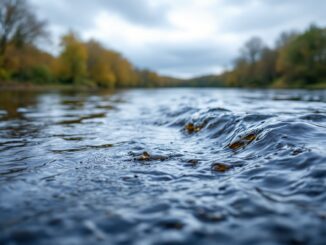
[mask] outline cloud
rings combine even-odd
[[[106,1],[108,0],[102,0],[97,2],[102,3],[106,10],[110,11],[114,11],[133,23],[139,24],[151,27],[156,26],[163,26],[169,23],[166,17],[168,10],[168,6],[162,3],[158,3],[154,4],[154,1],[139,0],[135,1],[131,0],[114,0]]]
[[[307,24],[315,22],[325,24],[326,22],[325,17],[324,19],[326,8],[326,1],[321,0],[317,1],[308,1],[300,0],[296,1],[286,0],[267,0],[263,1],[245,0],[237,0],[238,5],[235,5],[233,1],[229,1],[228,8],[220,21],[225,31],[240,32],[261,32],[268,31],[272,29],[280,29],[299,28],[301,27],[306,28]]]
[[[153,4],[153,1],[141,0],[94,0],[90,1],[86,0],[68,0],[70,1],[62,0],[51,1],[35,0],[31,0],[32,3],[37,6],[40,11],[40,14],[49,19],[53,24],[61,25],[72,28],[91,28],[97,15],[103,11],[112,15],[119,15],[134,24],[149,26],[163,26],[169,24],[166,17],[168,9],[167,6],[162,3],[158,4]]]
[[[196,42],[180,43],[178,45],[174,43],[166,44],[159,44],[153,43],[149,50],[155,49],[155,59],[153,59],[153,53],[142,50],[138,53],[133,54],[133,59],[135,63],[139,64],[140,67],[145,67],[150,63],[152,68],[159,71],[164,74],[168,74],[177,75],[181,77],[190,77],[194,75],[201,75],[209,73],[219,72],[228,65],[231,50],[226,49],[223,45],[212,42]]]
[[[91,28],[94,23],[94,18],[100,6],[94,4],[90,1],[79,1],[73,0],[67,1],[59,0],[53,1],[31,0],[32,4],[35,6],[38,13],[41,17],[47,19],[51,25],[63,27],[61,28],[65,29],[69,29],[69,28],[82,30],[84,28]]]
[[[54,1],[30,0],[36,7],[40,16],[48,19],[50,23],[50,28],[54,34],[54,44],[47,50],[57,50],[59,36],[70,28],[79,32],[84,39],[93,37],[99,40],[107,47],[117,50],[133,62],[135,66],[142,68],[148,68],[167,75],[174,75],[184,77],[201,74],[219,72],[230,65],[244,42],[253,36],[261,36],[268,45],[272,45],[282,31],[295,29],[302,30],[312,23],[326,25],[324,14],[326,7],[326,1],[322,0],[311,1],[299,0],[266,0],[262,1],[254,0],[154,0],[58,0]]]

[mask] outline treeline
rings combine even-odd
[[[282,33],[276,42],[273,48],[268,47],[259,37],[254,37],[247,41],[240,50],[240,54],[234,61],[233,68],[219,75],[215,75],[193,78],[188,81],[194,86],[239,87],[282,88],[326,88],[326,28],[322,28],[312,24],[308,29],[301,33],[293,31]]]
[[[147,87],[172,86],[180,80],[167,77],[163,77],[152,71],[146,70],[141,70],[134,68],[132,64],[120,54],[112,50],[106,48],[95,40],[82,41],[75,32],[69,32],[61,38],[60,49],[60,54],[56,57],[37,48],[36,43],[42,39],[46,39],[50,34],[46,31],[46,22],[37,18],[28,2],[24,0],[0,0],[0,83],[4,83],[10,81],[25,83],[50,84],[83,85],[91,87],[103,87],[107,88],[122,87]]]
[[[84,42],[78,38],[78,36],[72,32],[71,32],[62,37],[61,44],[61,53],[57,58],[53,58],[52,66],[50,69],[54,78],[61,83],[66,84],[71,84],[92,86],[108,88],[123,87],[146,87],[167,85],[168,82],[173,82],[172,78],[161,77],[154,72],[147,70],[141,70],[135,69],[131,63],[117,52],[107,49],[95,40],[91,40]]]
[[[254,87],[275,87],[279,88],[322,87],[326,88],[326,28],[321,28],[312,24],[307,30],[302,33],[294,32],[286,32],[281,34],[276,43],[274,48],[267,47],[260,38],[255,37],[246,42],[241,51],[239,56],[235,61],[234,68],[226,72],[217,78],[220,82],[222,80],[227,86]]]
[[[77,34],[71,31],[62,36],[60,46],[60,55],[54,56],[41,50],[36,45],[41,39],[46,40],[51,35],[46,31],[47,23],[36,16],[26,0],[0,0],[0,85],[7,84],[12,80],[19,83],[54,84],[61,84],[65,85],[109,88],[124,87],[214,87],[264,87],[293,88],[297,87],[326,88],[326,29],[313,25],[302,33],[294,32],[288,32],[282,33],[273,48],[269,47],[259,38],[255,37],[246,42],[240,51],[239,57],[235,59],[233,68],[219,75],[211,75],[185,80],[161,76],[151,70],[139,70],[120,54],[112,50],[106,48],[96,40],[83,41]]]

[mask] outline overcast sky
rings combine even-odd
[[[41,17],[47,19],[52,33],[53,44],[46,47],[51,51],[56,53],[59,37],[69,29],[77,31],[84,40],[93,37],[101,42],[107,47],[117,50],[137,67],[142,68],[149,68],[162,74],[183,77],[187,77],[211,73],[217,73],[230,66],[240,47],[248,39],[253,36],[260,36],[269,46],[273,45],[279,33],[285,30],[303,30],[312,23],[324,26],[326,25],[326,0],[187,0],[34,0],[30,0]]]

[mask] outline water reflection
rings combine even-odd
[[[4,119],[2,118],[9,119],[21,119],[23,116],[24,112],[27,108],[31,106],[35,106],[37,103],[37,93],[33,92],[17,91],[0,91],[0,106],[1,104],[0,111],[1,111],[0,115],[0,119]]]

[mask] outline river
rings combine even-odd
[[[231,244],[325,244],[326,238],[326,91],[286,90],[202,89],[137,89],[112,92],[0,92],[0,244]]]

